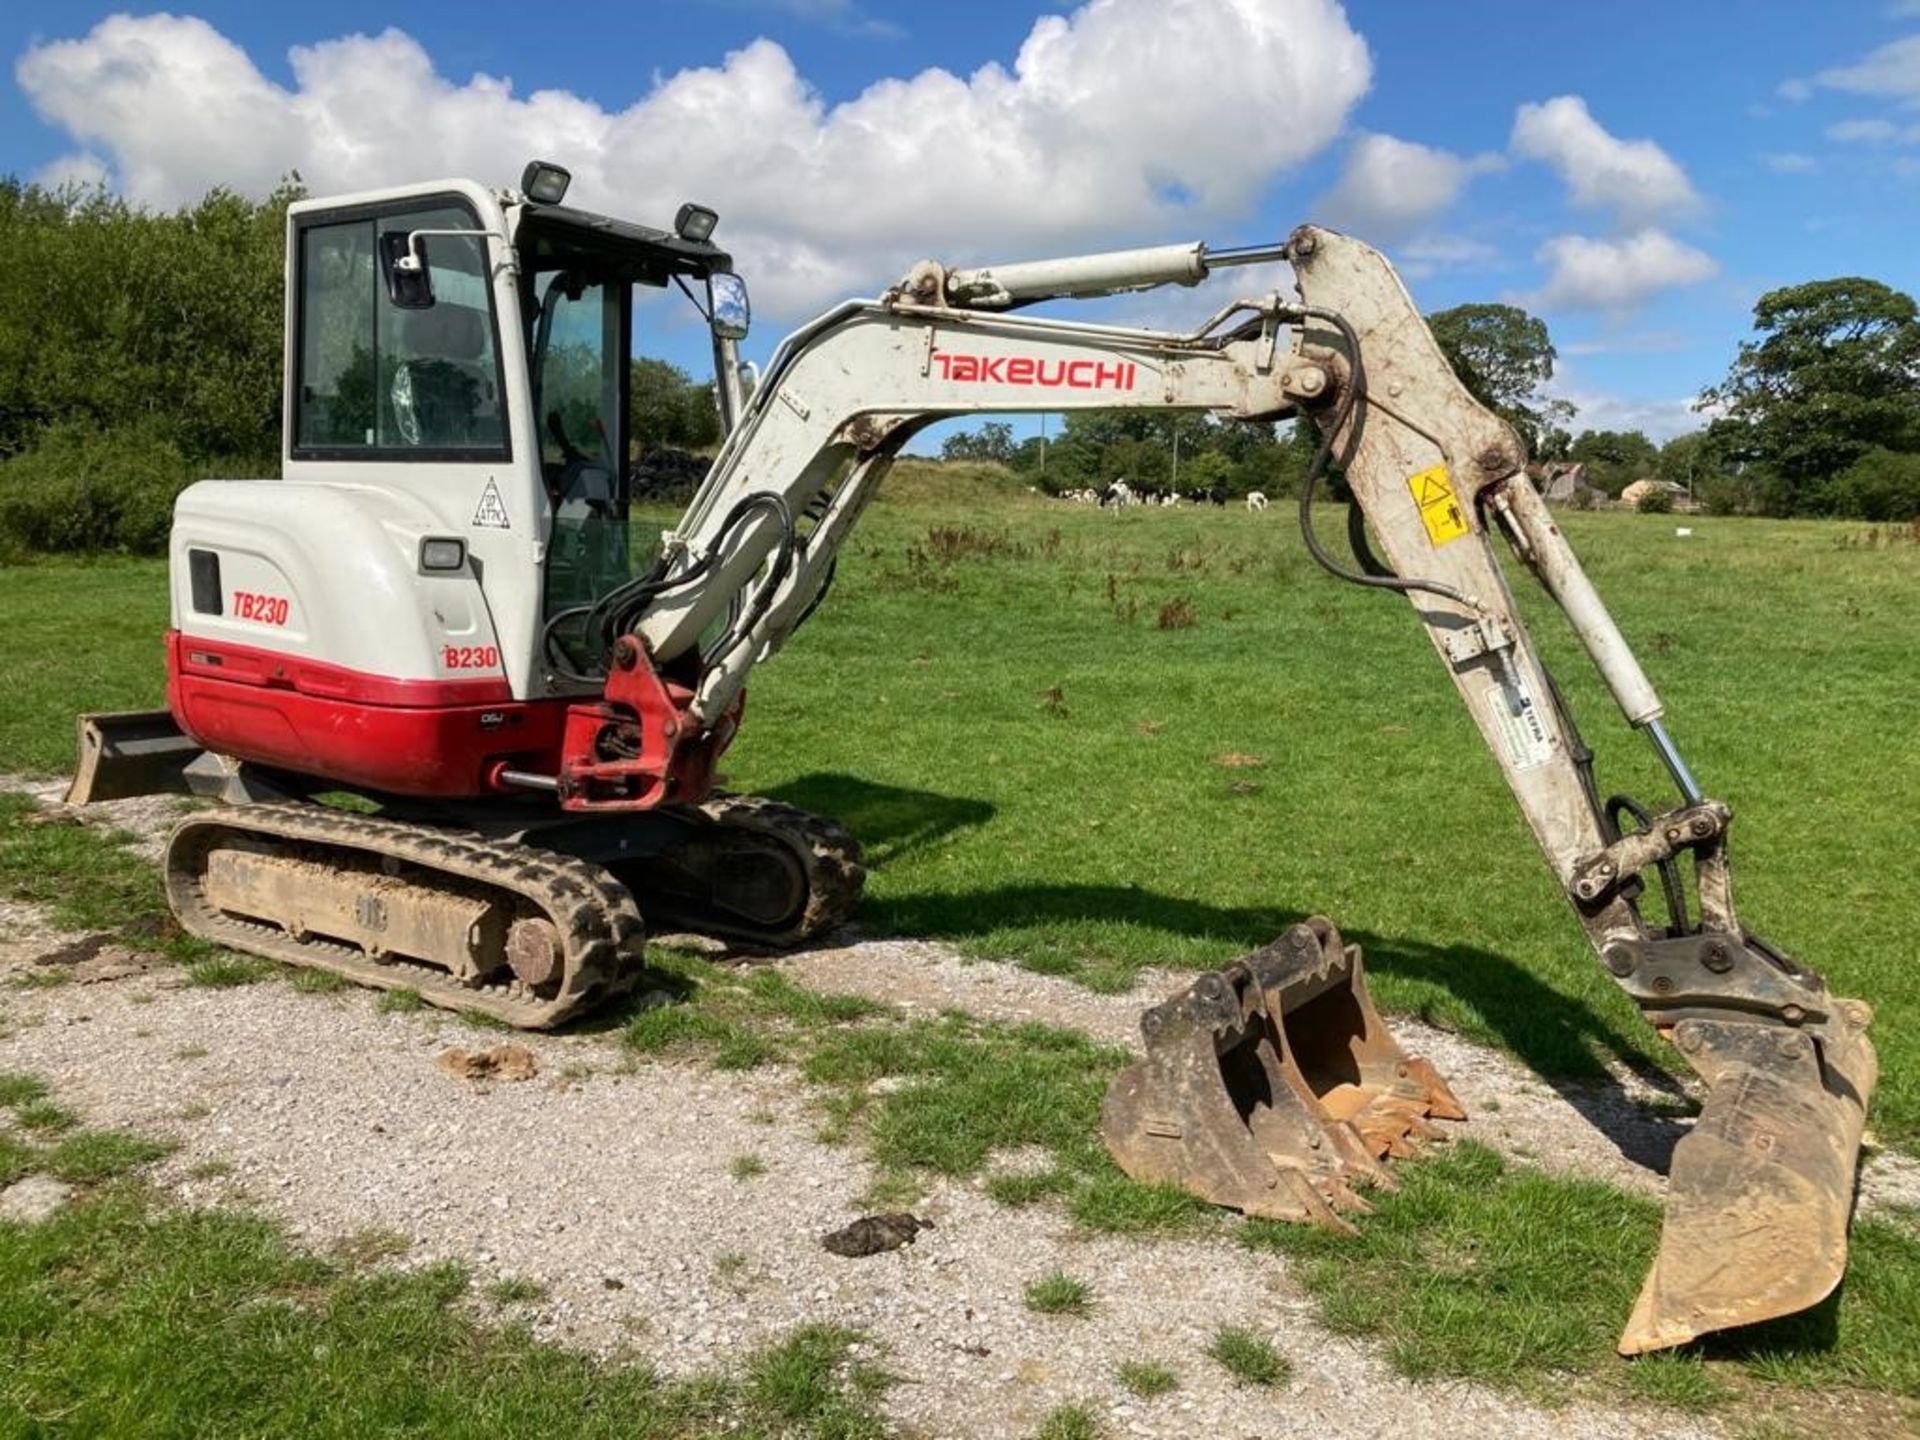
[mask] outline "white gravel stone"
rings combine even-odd
[[[0,1221],[28,1224],[39,1223],[51,1218],[68,1202],[74,1190],[71,1185],[46,1175],[29,1175],[0,1191]]]

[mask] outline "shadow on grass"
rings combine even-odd
[[[859,839],[869,868],[892,863],[958,832],[984,824],[996,814],[996,807],[983,800],[882,784],[844,774],[822,773],[805,775],[785,785],[763,792],[770,798],[835,818]]]
[[[1441,990],[1475,1013],[1521,1062],[1553,1086],[1631,1162],[1662,1173],[1685,1126],[1625,1099],[1605,1067],[1616,1062],[1654,1088],[1677,1099],[1685,1095],[1673,1077],[1648,1061],[1646,1051],[1592,1005],[1551,987],[1506,956],[1476,947],[1386,936],[1342,927],[1347,938],[1364,946],[1369,972]],[[869,897],[861,916],[876,932],[960,942],[1019,931],[1072,932],[1076,927],[1121,925],[1246,951],[1267,943],[1309,912],[1282,905],[1227,908],[1136,886],[1017,884],[978,889]],[[898,787],[837,773],[818,773],[765,792],[781,801],[836,817],[860,839],[870,867],[878,869],[991,819],[996,808],[985,800]]]

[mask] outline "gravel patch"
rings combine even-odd
[[[0,1191],[0,1221],[30,1224],[42,1222],[52,1217],[66,1204],[73,1192],[73,1186],[49,1176],[29,1175]]]
[[[894,1419],[919,1432],[996,1437],[1026,1436],[1058,1404],[1091,1405],[1118,1435],[1387,1436],[1469,1436],[1717,1436],[1717,1424],[1631,1408],[1542,1409],[1475,1384],[1407,1382],[1393,1375],[1372,1345],[1326,1335],[1280,1257],[1250,1255],[1223,1239],[1147,1240],[1081,1236],[1047,1207],[1006,1210],[971,1183],[937,1182],[915,1212],[933,1223],[904,1248],[853,1261],[827,1254],[818,1239],[857,1216],[874,1175],[856,1149],[821,1145],[805,1085],[779,1067],[728,1076],[694,1064],[634,1060],[611,1035],[522,1036],[538,1074],[520,1082],[463,1078],[438,1064],[448,1048],[482,1049],[498,1040],[436,1013],[382,1014],[366,992],[306,996],[277,981],[230,991],[187,988],[167,968],[50,989],[0,990],[0,1068],[38,1072],[91,1124],[131,1128],[180,1142],[155,1175],[182,1202],[257,1207],[320,1249],[380,1230],[411,1241],[403,1265],[457,1257],[488,1280],[512,1276],[544,1286],[544,1299],[509,1307],[542,1337],[607,1354],[642,1354],[671,1375],[710,1365],[809,1320],[856,1326],[900,1382],[886,1403]],[[1687,1123],[1639,1108],[1660,1094],[1629,1075],[1619,1085],[1552,1086],[1508,1057],[1410,1020],[1395,1021],[1404,1044],[1437,1063],[1475,1118],[1462,1132],[1548,1167],[1658,1195],[1666,1154]],[[1136,1049],[1138,1013],[1193,977],[1148,972],[1127,995],[1102,995],[1006,964],[967,961],[939,944],[845,936],[776,963],[797,984],[880,999],[913,1014],[958,1009],[988,1019],[1047,1021]],[[51,925],[37,908],[0,901],[0,972],[64,955],[73,968],[126,953]],[[1202,1352],[1219,1324],[1250,1326],[1295,1363],[1293,1381],[1272,1393],[1237,1388]],[[88,808],[84,819],[134,831],[154,855],[181,802],[160,797]],[[1025,1287],[1055,1269],[1089,1282],[1097,1299],[1087,1317],[1034,1315],[1022,1301]],[[1920,1162],[1880,1154],[1866,1165],[1862,1204],[1920,1203]],[[1123,1360],[1164,1362],[1181,1376],[1172,1395],[1141,1402],[1119,1387],[1114,1371]],[[57,807],[63,784],[1,782]],[[1007,1154],[991,1168],[1031,1168],[1041,1157]]]
[[[302,995],[277,982],[230,990],[144,990],[138,982],[8,993],[0,1067],[41,1073],[90,1122],[174,1137],[181,1147],[156,1173],[186,1203],[245,1203],[273,1215],[321,1248],[371,1230],[401,1232],[413,1242],[407,1261],[460,1257],[489,1279],[514,1275],[546,1285],[546,1299],[512,1307],[544,1337],[606,1353],[643,1353],[670,1374],[714,1363],[806,1320],[858,1326],[900,1382],[887,1403],[896,1421],[927,1434],[950,1434],[960,1413],[971,1436],[1020,1437],[1063,1402],[1099,1407],[1119,1435],[1404,1436],[1414,1415],[1424,1436],[1712,1436],[1718,1428],[1655,1412],[1593,1407],[1550,1412],[1473,1384],[1413,1384],[1393,1376],[1372,1347],[1326,1335],[1278,1257],[1251,1256],[1220,1240],[1140,1241],[1076,1236],[1057,1213],[999,1208],[971,1184],[939,1183],[915,1211],[934,1223],[905,1248],[851,1261],[827,1254],[818,1238],[856,1215],[872,1174],[855,1149],[821,1146],[800,1081],[778,1068],[732,1077],[686,1063],[630,1063],[610,1036],[524,1036],[540,1074],[519,1084],[457,1079],[435,1063],[447,1047],[474,1040],[468,1027],[433,1016],[380,1014],[367,994]],[[1295,1362],[1295,1379],[1272,1393],[1237,1389],[1201,1352],[1220,1323],[1251,1326]],[[1096,1299],[1087,1317],[1036,1316],[1022,1302],[1025,1286],[1056,1268],[1089,1282]],[[1139,1402],[1117,1385],[1116,1366],[1145,1357],[1173,1367],[1183,1383],[1170,1397]],[[754,1154],[765,1172],[735,1179],[732,1160]]]

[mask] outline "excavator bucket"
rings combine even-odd
[[[1137,1180],[1175,1184],[1203,1199],[1253,1215],[1352,1230],[1344,1214],[1371,1210],[1355,1187],[1393,1188],[1384,1160],[1410,1154],[1420,1141],[1440,1134],[1429,1120],[1466,1119],[1464,1109],[1428,1061],[1407,1056],[1391,1035],[1368,995],[1359,946],[1345,946],[1331,921],[1315,916],[1290,928],[1276,942],[1207,975],[1141,1016],[1145,1055],[1115,1078],[1103,1105],[1103,1139],[1120,1167]]]
[[[1878,1074],[1877,1057],[1865,1033],[1872,1012],[1858,1000],[1837,999],[1824,1023],[1802,1029],[1697,1019],[1675,1025],[1672,1038],[1710,1086],[1701,1115],[1673,1152],[1660,1247],[1618,1346],[1626,1356],[1683,1344],[1707,1333],[1791,1314],[1817,1304],[1833,1291],[1844,1273],[1858,1157],[1866,1111]]]

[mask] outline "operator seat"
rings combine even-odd
[[[484,310],[443,301],[423,309],[400,311],[397,363],[389,391],[396,433],[405,445],[422,448],[459,447],[496,444],[500,438],[499,412],[491,364],[490,326]]]

